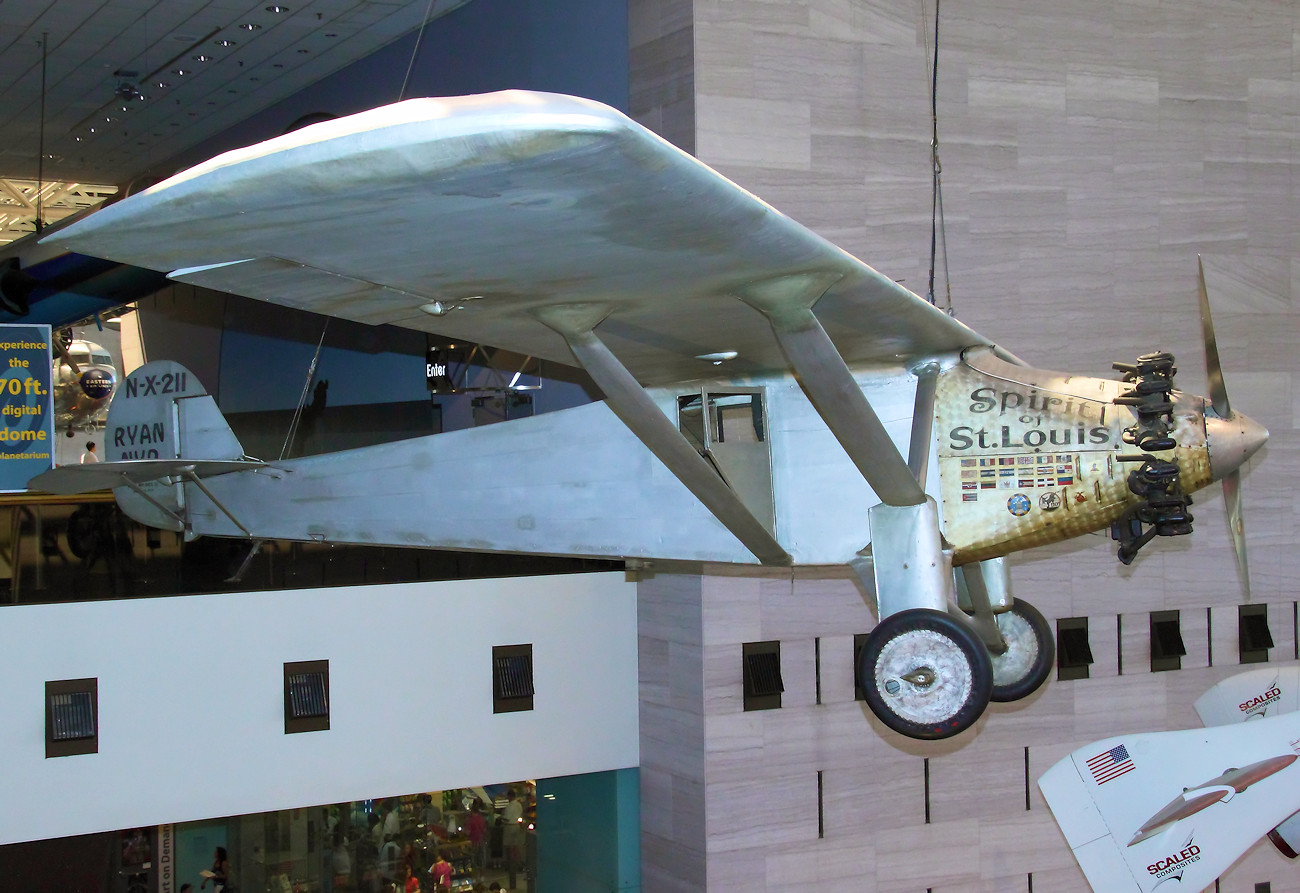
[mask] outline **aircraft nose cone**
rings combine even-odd
[[[1228,418],[1224,419],[1206,415],[1205,420],[1211,475],[1214,480],[1219,480],[1238,468],[1259,450],[1267,442],[1269,434],[1266,428],[1243,414],[1234,412]]]

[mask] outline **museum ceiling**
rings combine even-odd
[[[287,0],[283,6],[248,0],[0,0],[0,84],[5,85],[0,110],[0,202],[2,242],[32,228],[38,194],[48,223],[77,210],[87,197],[127,184],[152,165],[182,153],[419,27],[426,14],[431,21],[468,0]]]

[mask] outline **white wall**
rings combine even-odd
[[[130,827],[513,780],[638,766],[636,588],[616,573],[5,607],[0,617],[0,749],[5,769],[0,775],[0,844]],[[44,756],[44,684],[47,680],[98,677],[100,738],[98,754],[48,759]],[[331,730],[287,735],[283,731],[283,662],[330,660]],[[535,711],[492,715],[491,647],[519,643],[534,644]]]

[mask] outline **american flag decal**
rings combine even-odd
[[[1133,770],[1135,767],[1125,746],[1119,745],[1087,760],[1087,766],[1097,784],[1101,785]]]

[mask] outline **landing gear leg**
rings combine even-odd
[[[973,725],[986,709],[992,691],[993,674],[988,651],[980,639],[967,625],[943,612],[927,609],[908,609],[884,618],[870,635],[860,657],[857,673],[869,707],[886,726],[908,737],[931,740],[952,737]]]

